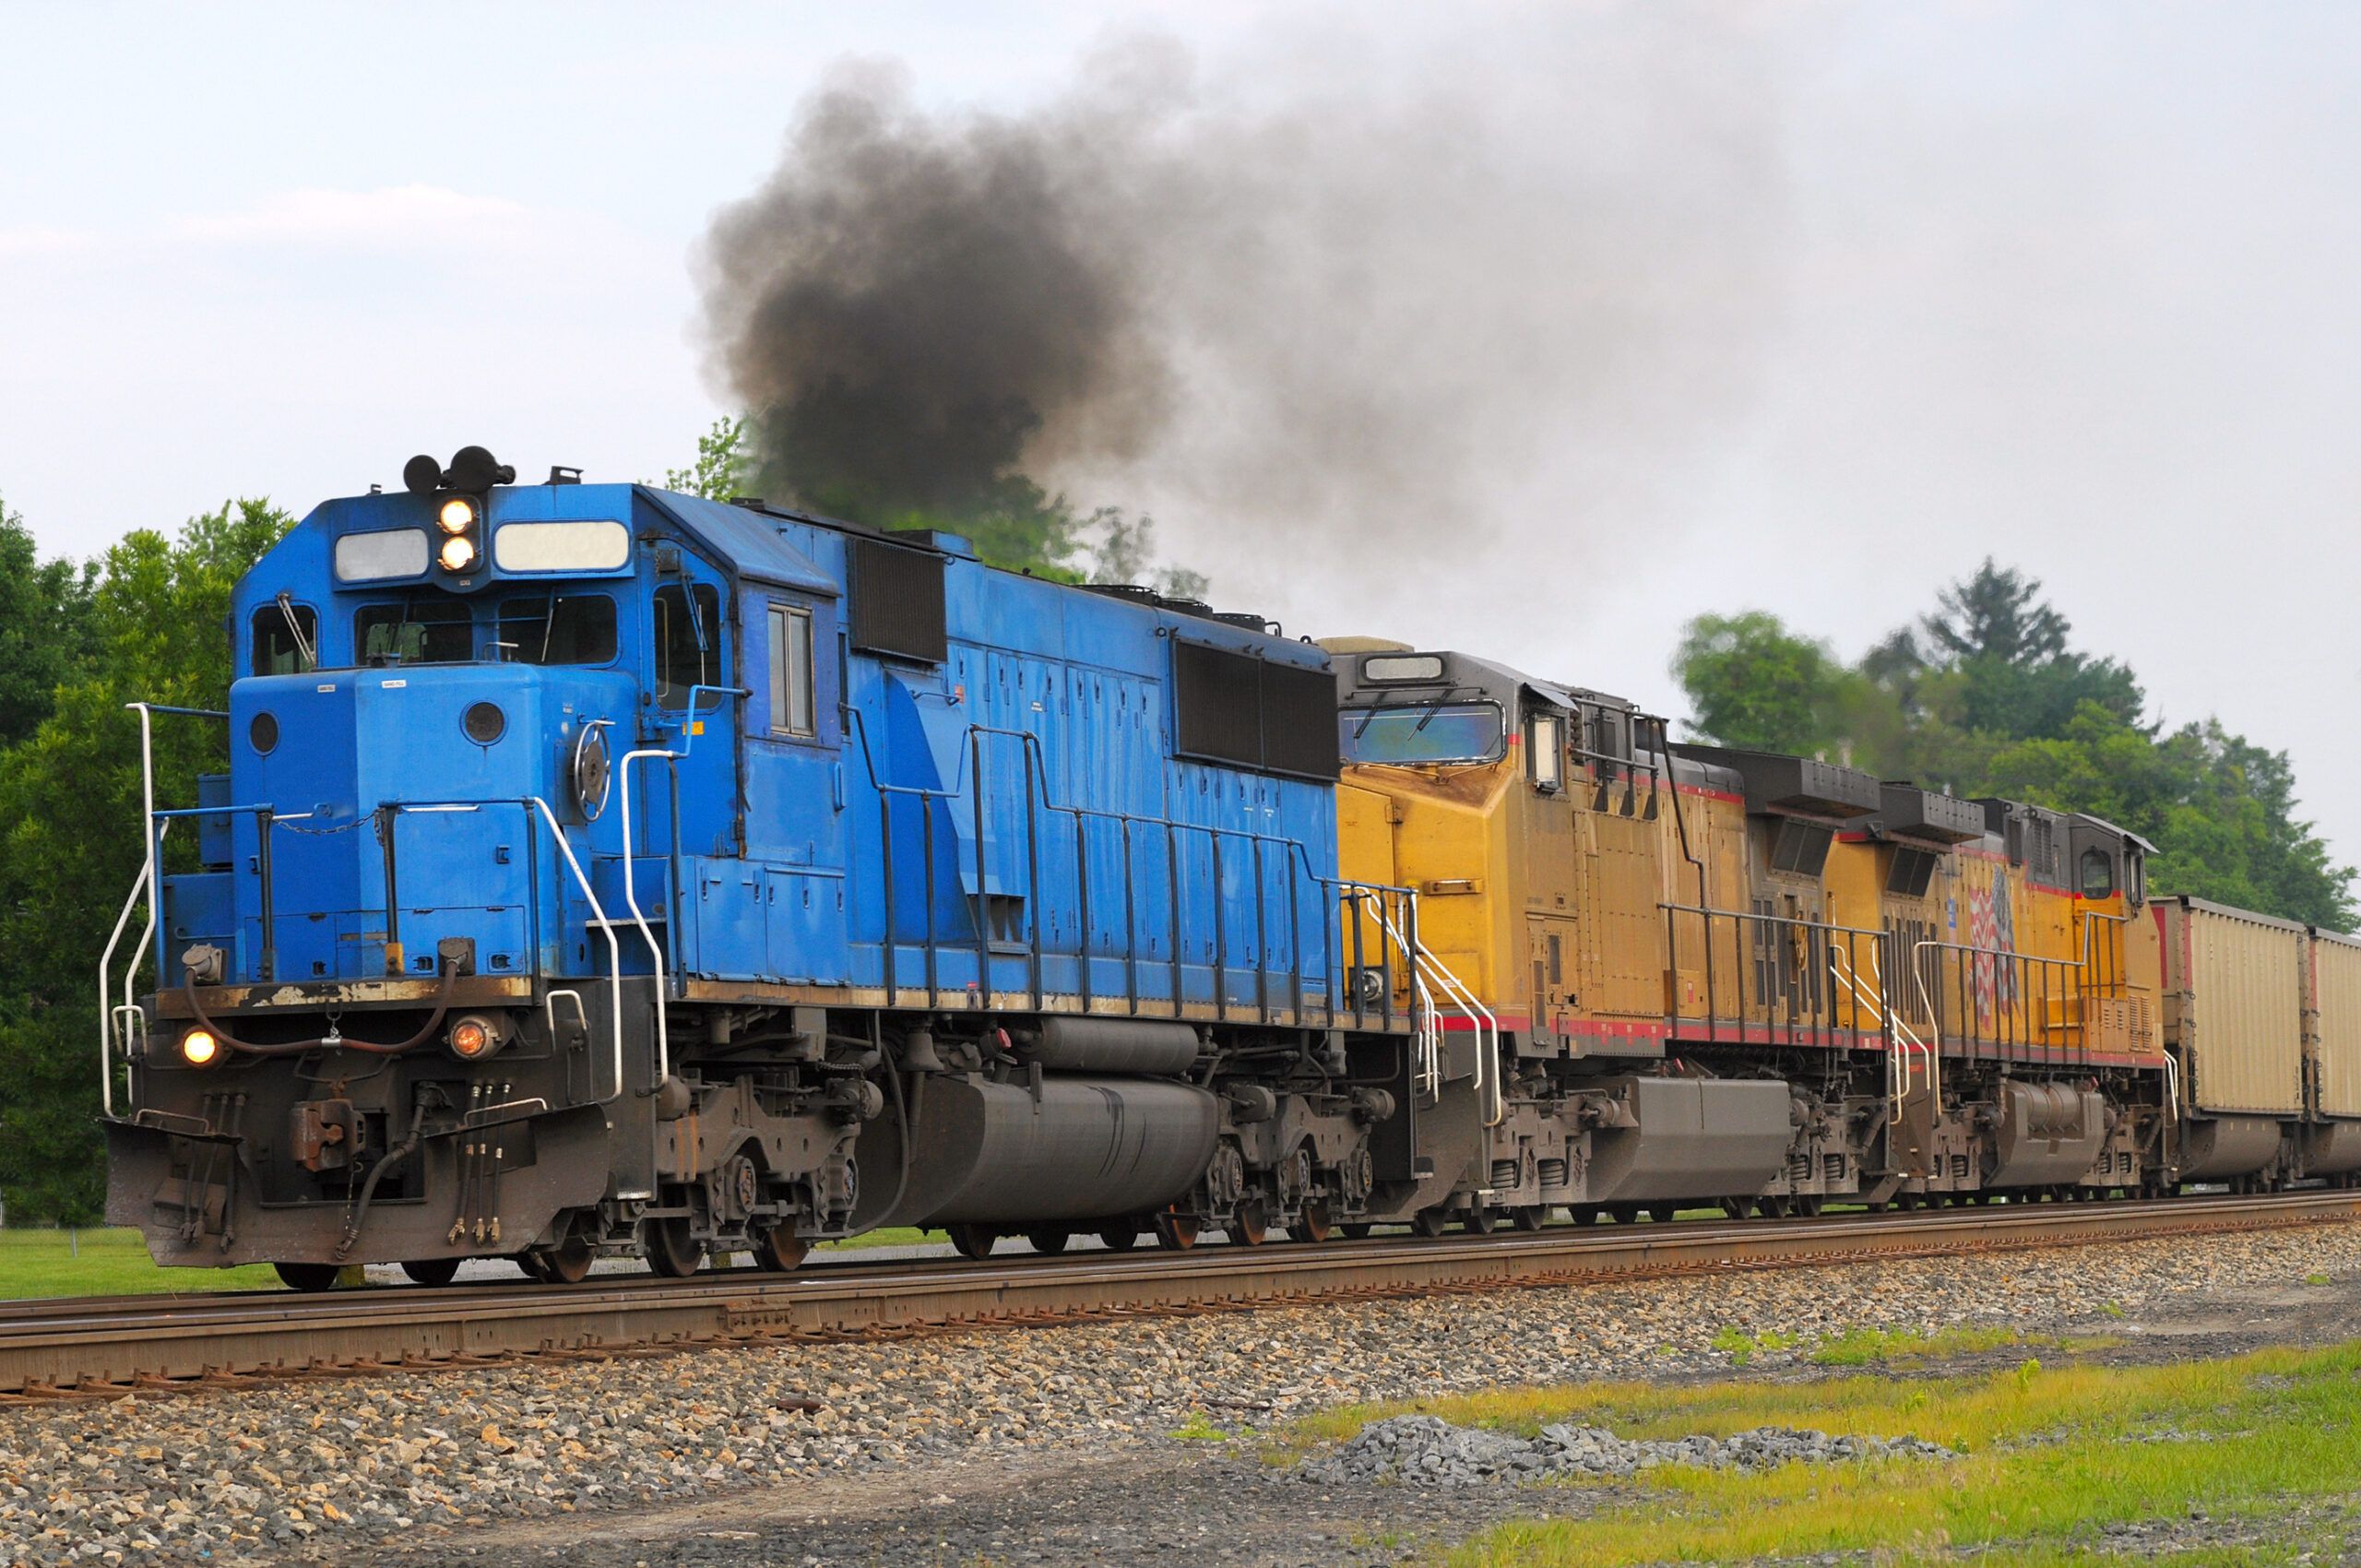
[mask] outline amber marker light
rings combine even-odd
[[[453,1052],[463,1060],[473,1061],[487,1055],[497,1042],[497,1038],[487,1023],[480,1018],[462,1018],[454,1026],[449,1036],[449,1044]]]
[[[204,1028],[191,1029],[180,1039],[180,1051],[184,1062],[190,1066],[201,1068],[211,1065],[219,1058],[220,1047],[216,1036]]]

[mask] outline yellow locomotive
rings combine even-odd
[[[1429,1002],[1443,1026],[1412,1098],[1416,1114],[1480,1139],[1420,1135],[1421,1148],[1473,1148],[1464,1165],[1426,1170],[1413,1206],[1423,1227],[1535,1223],[1558,1205],[1586,1219],[1714,1201],[1780,1213],[1833,1199],[1902,1204],[2009,1190],[2058,1194],[2151,1188],[2170,1177],[2169,1075],[2159,1050],[2155,944],[2135,939],[2148,845],[2106,822],[2003,802],[1958,800],[1821,761],[1670,742],[1664,723],[1613,695],[1548,682],[1462,653],[1345,638],[1324,644],[1339,673],[1341,867],[1347,878],[1417,890],[1417,945],[1434,963],[1364,978],[1403,1007]]]

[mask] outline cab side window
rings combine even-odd
[[[685,707],[694,686],[717,687],[723,683],[718,597],[716,588],[704,583],[690,586],[668,585],[658,588],[653,598],[654,695],[658,706],[671,708]],[[709,692],[699,699],[700,707],[717,705],[718,696]]]
[[[1537,790],[1555,793],[1562,787],[1564,758],[1564,720],[1560,716],[1536,712],[1527,716],[1525,742],[1531,782]]]
[[[776,733],[802,737],[816,735],[812,618],[808,609],[774,603],[768,610],[770,710],[770,729]]]
[[[317,669],[317,625],[315,611],[305,605],[274,602],[256,612],[251,623],[253,653],[252,672],[256,675],[306,673]]]
[[[2087,899],[2099,899],[2111,897],[2116,889],[2112,860],[2104,850],[2094,848],[2084,851],[2081,859],[2082,895]]]

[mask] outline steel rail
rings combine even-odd
[[[1425,1240],[1388,1237],[1365,1241],[965,1260],[848,1261],[783,1275],[726,1269],[670,1281],[649,1276],[597,1276],[576,1287],[470,1283],[444,1288],[388,1287],[309,1297],[275,1291],[45,1301],[0,1304],[0,1397],[200,1386],[227,1378],[452,1366],[512,1356],[613,1353],[665,1347],[822,1339],[1310,1303],[1321,1301],[1601,1282],[1705,1272],[1825,1265],[1894,1257],[1975,1253],[2361,1220],[2361,1192],[2335,1190],[2250,1197],[2195,1197],[2102,1204],[2021,1204],[1909,1213],[1854,1214],[1774,1223],[1708,1220]]]

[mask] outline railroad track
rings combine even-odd
[[[1388,1237],[1358,1241],[986,1260],[849,1261],[815,1265],[789,1277],[729,1269],[670,1281],[649,1276],[596,1277],[576,1287],[477,1282],[439,1289],[387,1286],[309,1297],[276,1291],[0,1302],[0,1402],[215,1387],[262,1378],[368,1373],[482,1365],[517,1357],[581,1358],[723,1345],[826,1340],[1220,1311],[1347,1299],[1566,1284],[2328,1224],[2361,1219],[2361,1192],[2308,1191],[2259,1197],[2188,1197],[2134,1203],[2014,1205],[1768,1222],[1693,1221],[1432,1240]]]

